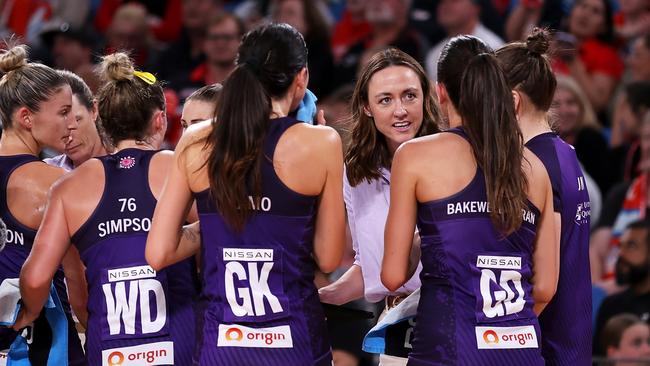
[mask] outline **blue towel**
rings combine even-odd
[[[386,334],[387,328],[402,322],[415,318],[420,297],[420,289],[417,289],[395,307],[389,311],[386,316],[373,327],[365,336],[362,347],[363,351],[371,353],[385,354],[386,342]]]
[[[312,93],[308,88],[303,99],[299,105],[296,111],[296,119],[313,125],[314,124],[314,119],[317,113],[317,108],[316,103],[318,99],[313,92]]]
[[[48,358],[47,366],[68,366],[68,322],[61,302],[54,286],[51,285],[49,296],[44,306],[45,316],[52,330],[52,342]],[[20,310],[20,303],[18,300],[20,296],[20,292],[18,284],[18,279],[5,279],[0,286],[0,292],[3,296],[0,297],[0,325],[7,326],[13,325]],[[8,358],[7,366],[31,366],[28,356],[28,342],[26,338],[27,331],[25,328],[16,338],[10,347]]]

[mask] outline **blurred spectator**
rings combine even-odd
[[[4,39],[10,37],[14,34],[26,43],[31,43],[36,40],[40,32],[42,24],[51,17],[52,11],[48,1],[44,0],[25,0],[17,1],[0,1],[0,38]]]
[[[440,0],[437,9],[437,20],[440,26],[444,28],[447,37],[434,46],[428,53],[426,57],[426,67],[429,77],[433,80],[437,80],[437,66],[441,51],[450,38],[459,35],[473,35],[482,40],[489,46],[494,49],[503,45],[503,40],[498,36],[483,25],[480,21],[479,17],[481,9],[477,2],[470,0]]]
[[[144,68],[151,64],[155,59],[156,55],[151,41],[150,32],[147,22],[147,17],[146,8],[140,4],[136,3],[128,3],[118,8],[106,33],[107,43],[104,53],[108,54],[123,50],[128,52],[133,59],[136,66],[140,68]]]
[[[611,175],[609,150],[607,142],[601,131],[601,127],[597,120],[596,115],[587,97],[575,80],[567,76],[557,75],[557,86],[552,106],[552,113],[554,117],[554,127],[563,140],[574,146],[578,158],[584,169],[596,182],[602,192],[606,192],[612,184]],[[597,220],[593,216],[592,221]]]
[[[350,113],[349,105],[354,89],[354,84],[349,83],[342,86],[333,91],[328,97],[319,104],[318,109],[322,109],[328,126],[333,127],[339,134],[342,140],[344,151],[347,151],[350,140],[350,136],[351,126],[347,125],[347,117]]]
[[[621,238],[619,246],[620,250],[616,265],[616,280],[619,285],[629,286],[625,291],[607,297],[599,308],[594,335],[594,354],[603,355],[607,350],[602,348],[600,342],[603,338],[603,330],[605,325],[614,316],[623,313],[630,313],[638,316],[647,323],[650,318],[650,226],[649,221],[636,221],[627,226]]]
[[[80,76],[89,87],[94,94],[100,86],[100,81],[95,69],[95,65],[93,62],[93,55],[94,49],[97,43],[97,39],[90,30],[83,30],[75,27],[68,23],[52,22],[43,30],[42,37],[44,42],[50,50],[54,67],[58,69],[68,70]]]
[[[195,89],[187,91],[182,90],[189,80],[191,71],[200,65],[205,60],[204,49],[205,34],[209,21],[215,18],[223,11],[215,0],[182,0],[182,29],[180,38],[160,54],[160,58],[155,69],[159,78],[167,82],[169,87],[175,90],[183,100]]]
[[[637,178],[630,182],[623,182],[614,186],[607,194],[599,222],[591,237],[590,246],[590,256],[592,283],[604,289],[610,294],[619,290],[614,281],[616,262],[618,255],[620,238],[628,224],[645,217],[650,217],[649,203],[647,199],[648,184],[647,175],[650,170],[650,115],[643,119],[640,135],[641,161],[639,165],[641,173]]]
[[[624,87],[623,92],[619,98],[615,107],[613,118],[611,133],[610,144],[612,148],[612,170],[610,174],[616,182],[623,180],[628,182],[639,174],[639,170],[638,166],[641,155],[639,139],[639,133],[641,122],[649,109],[650,111],[650,82],[632,82]]]
[[[228,13],[222,13],[209,21],[206,30],[203,50],[206,57],[205,62],[200,65],[191,72],[188,87],[181,90],[180,97],[184,98],[189,90],[193,91],[203,86],[223,82],[235,67],[235,62],[238,51],[238,47],[244,32],[244,25],[238,18]]]
[[[648,0],[619,0],[619,12],[614,17],[614,24],[616,35],[620,38],[626,41],[634,40],[632,39],[643,36],[650,32],[650,9]]]
[[[304,37],[308,49],[309,81],[309,89],[319,97],[325,97],[331,90],[331,76],[333,68],[333,56],[331,50],[329,29],[325,19],[316,5],[316,0],[276,0],[271,10],[272,20],[275,22],[290,24],[300,32]]]
[[[169,149],[173,149],[177,143],[181,135],[180,120],[180,102],[178,96],[172,89],[166,88],[164,90],[164,94],[166,106],[165,112],[168,126],[165,134],[163,147]]]
[[[570,14],[568,21],[568,33],[560,32],[556,33],[556,42],[557,54],[554,60],[554,68],[557,72],[570,75],[575,79],[585,92],[597,113],[601,112],[609,103],[617,83],[623,72],[624,66],[613,43],[612,7],[608,0],[576,0]]]
[[[603,330],[601,343],[606,355],[612,361],[611,366],[630,366],[644,364],[650,364],[650,327],[635,314],[624,313],[612,317],[606,324]],[[632,360],[643,361],[641,362],[632,362],[616,361],[617,359],[633,361]]]
[[[118,10],[123,4],[130,3],[140,3],[146,9],[147,17],[146,21],[154,37],[160,41],[167,42],[172,41],[178,38],[182,26],[181,17],[182,11],[181,0],[102,0],[95,18],[95,27],[102,33],[107,32]]]
[[[80,28],[87,25],[88,17],[90,10],[90,0],[48,0],[52,8],[52,19],[58,21],[67,23],[74,28]]]
[[[425,51],[425,44],[421,35],[408,25],[408,16],[412,0],[373,0],[367,2],[365,16],[372,29],[370,35],[353,45],[336,66],[335,76],[336,80],[335,85],[342,85],[353,80],[357,71],[359,62],[365,50],[372,48],[391,46],[403,51],[422,63]]]
[[[631,75],[631,81],[650,81],[650,33],[648,33],[641,37],[640,37],[633,41],[630,53],[627,58],[627,65]]]
[[[337,63],[341,59],[351,46],[370,35],[371,31],[370,25],[365,19],[366,3],[370,0],[347,0],[345,8],[342,17],[339,22],[335,25],[331,42],[334,59]]]

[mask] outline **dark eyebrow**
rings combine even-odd
[[[391,96],[391,93],[387,92],[382,92],[377,94],[373,97],[376,98],[378,98],[387,96]]]

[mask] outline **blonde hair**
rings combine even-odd
[[[38,111],[42,102],[47,100],[63,86],[67,84],[66,80],[52,68],[39,63],[29,63],[27,56],[27,47],[23,45],[16,45],[5,50],[0,53],[0,72],[5,73],[0,80],[0,119],[4,128],[12,128],[12,115],[19,107],[25,107],[34,112]]]
[[[601,127],[596,116],[596,114],[587,96],[577,82],[572,77],[561,75],[556,75],[557,85],[556,89],[561,89],[568,90],[577,100],[580,107],[580,117],[577,122],[577,128],[590,127],[599,130]]]

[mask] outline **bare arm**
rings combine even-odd
[[[14,325],[14,329],[18,330],[32,323],[38,316],[48,297],[52,279],[58,267],[61,263],[69,247],[69,237],[68,226],[61,194],[61,185],[57,182],[49,193],[47,208],[45,214],[29,256],[23,266],[20,275],[20,288],[23,307]]]
[[[575,57],[573,61],[568,64],[571,74],[581,86],[597,112],[607,106],[616,85],[616,80],[610,76],[600,73],[588,74],[585,66],[579,58]]]
[[[538,24],[541,16],[541,3],[539,7],[529,7],[525,5],[520,1],[510,14],[506,22],[505,33],[509,41],[517,41],[525,39],[525,36],[534,25]]]
[[[381,281],[388,290],[395,291],[405,283],[413,275],[412,271],[417,265],[413,266],[410,259],[413,245],[413,235],[415,226],[417,202],[415,193],[416,177],[409,169],[408,144],[404,144],[396,151],[391,170],[391,190],[389,211],[385,228],[384,251],[381,273]]]
[[[591,277],[592,283],[597,284],[603,281],[605,263],[609,248],[612,236],[612,229],[609,227],[602,227],[598,229],[591,235],[589,251],[591,270]]]
[[[336,305],[340,305],[362,298],[364,295],[364,284],[362,272],[362,268],[354,263],[336,282],[319,289],[319,295],[322,302]]]
[[[74,246],[70,246],[63,259],[62,263],[65,275],[68,292],[69,302],[75,314],[84,328],[87,328],[87,303],[88,297],[87,284],[85,274],[85,267],[80,257],[78,250]]]
[[[548,177],[545,173],[546,179],[545,187],[546,189],[546,195],[535,241],[535,249],[533,255],[533,298],[535,302],[534,310],[538,316],[555,295],[559,276],[559,253],[560,243],[559,232],[556,228],[556,221],[560,216],[553,211],[553,196],[550,182]]]
[[[339,135],[332,129],[328,134],[324,143],[323,156],[326,168],[326,176],[319,202],[315,226],[314,247],[314,257],[320,269],[327,274],[334,271],[340,263],[345,245],[345,213],[342,184],[343,180],[343,162],[341,141]]]
[[[145,253],[146,260],[153,269],[159,270],[184,259],[198,252],[200,241],[197,236],[198,228],[198,222],[194,223],[187,229],[181,229],[193,201],[186,173],[184,154],[187,140],[182,139],[177,148],[165,183],[155,209],[151,229],[147,238]]]

